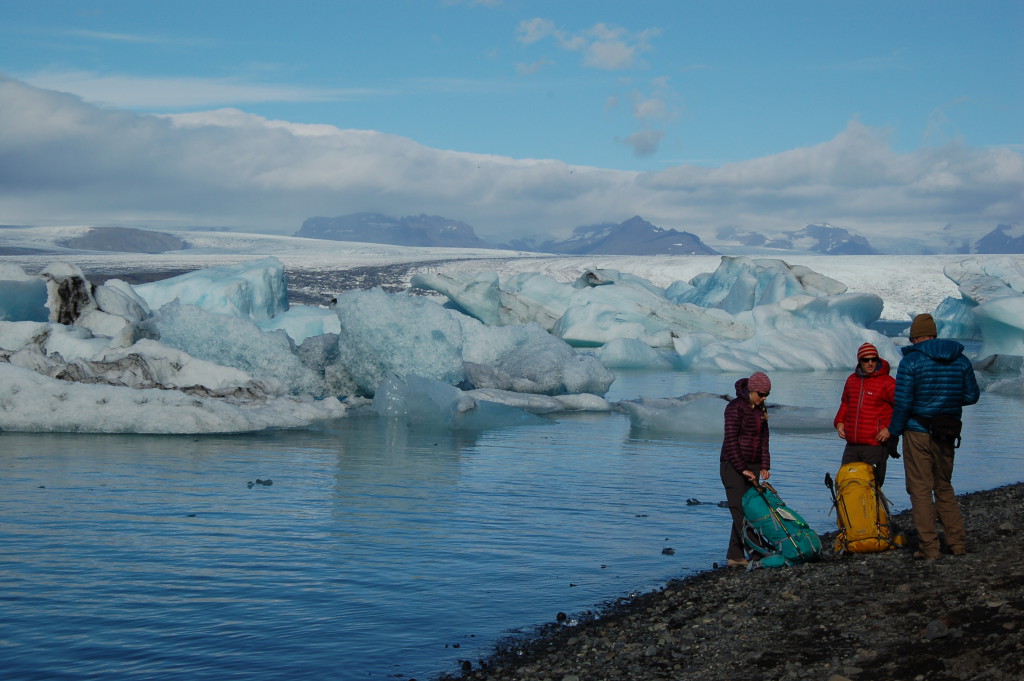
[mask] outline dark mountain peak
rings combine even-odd
[[[378,243],[411,246],[437,246],[459,248],[490,248],[488,244],[477,236],[473,227],[465,223],[440,216],[423,214],[399,218],[371,212],[358,212],[335,217],[315,217],[305,220],[295,236],[302,237],[345,241]]]
[[[96,227],[81,235],[67,239],[58,243],[65,248],[110,252],[155,254],[186,249],[189,245],[178,237],[168,234],[144,229],[120,227]]]
[[[592,254],[627,255],[684,254],[718,255],[718,253],[708,247],[695,234],[659,227],[637,215],[621,223],[604,223],[577,227],[570,238],[562,242],[548,242],[543,250],[558,253],[583,255]]]
[[[1008,224],[1000,224],[990,232],[977,241],[973,249],[975,253],[984,254],[1013,254],[1024,253],[1024,227]]]

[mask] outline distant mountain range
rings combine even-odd
[[[482,248],[494,248],[490,244],[479,238],[472,227],[465,223],[438,216],[424,215],[396,218],[376,213],[361,212],[335,217],[315,217],[305,220],[295,236],[302,237],[343,241],[364,242],[423,247]]]
[[[400,218],[365,212],[331,218],[317,217],[307,219],[295,235],[299,237],[420,247],[491,248],[571,255],[719,255],[720,251],[707,245],[696,234],[658,227],[637,215],[621,223],[606,223],[576,227],[568,239],[522,238],[499,244],[490,243],[479,237],[471,225],[444,217],[423,215]],[[825,223],[807,225],[801,229],[774,233],[764,233],[725,226],[717,231],[715,247],[729,254],[746,254],[767,257],[785,257],[787,253],[812,253],[829,255],[920,254],[1024,254],[1024,225],[1001,224],[973,243],[949,229],[931,236],[932,243],[897,235],[879,240],[889,246],[884,250],[873,245],[864,236]],[[192,245],[187,231],[174,230],[170,233],[153,230],[122,227],[96,227],[69,237],[57,238],[47,247],[46,240],[28,243],[5,243],[4,232],[32,228],[0,225],[0,255],[29,255],[66,250],[121,253],[166,253],[189,249]]]
[[[498,246],[507,249],[576,255],[652,255],[657,254],[718,255],[718,252],[704,244],[698,236],[691,233],[658,227],[638,216],[618,224],[606,223],[575,228],[571,237],[563,241],[549,240],[538,242],[526,239],[517,240]]]
[[[715,236],[722,242],[742,246],[818,253],[828,255],[875,255],[880,253],[862,236],[851,234],[848,230],[825,224],[810,224],[801,229],[770,235],[728,227],[719,228]]]

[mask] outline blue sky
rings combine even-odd
[[[264,121],[384,133],[436,151],[499,157],[512,164],[538,158],[594,170],[678,174],[689,169],[729,169],[825,145],[862,128],[897,158],[928,156],[943,148],[1012,155],[990,162],[1003,169],[1024,151],[1024,2],[1016,1],[729,2],[565,0],[377,0],[285,3],[259,0],[31,1],[0,1],[0,72],[21,86],[72,94],[101,113],[186,114],[234,109]],[[190,215],[164,207],[110,212],[109,219],[231,222],[226,215]],[[438,213],[443,209],[409,199],[388,210],[385,201],[338,205],[337,215],[349,208]],[[750,206],[730,221],[728,214],[702,217],[688,231],[706,232],[721,224],[749,224]],[[839,221],[856,217],[843,210],[811,210],[773,220]],[[573,215],[569,207],[535,224],[538,231],[550,231]],[[0,200],[0,222],[32,218],[26,211],[12,210]],[[1018,218],[1019,202],[978,225]],[[507,231],[528,217],[495,220],[493,231]],[[933,229],[958,223],[939,214],[928,218]],[[577,222],[627,219],[631,215],[596,215]],[[463,220],[483,213],[483,209],[449,216]],[[308,207],[330,211],[330,204],[319,200]],[[672,227],[687,229],[683,216]]]

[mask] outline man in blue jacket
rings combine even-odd
[[[950,550],[955,555],[966,554],[966,534],[958,502],[951,481],[954,464],[954,439],[933,434],[936,416],[943,415],[961,418],[963,406],[977,403],[980,393],[972,365],[963,352],[965,347],[953,340],[937,338],[936,324],[930,313],[915,316],[910,329],[910,346],[904,347],[896,378],[894,410],[889,430],[894,436],[902,433],[906,488],[912,504],[912,516],[921,541],[914,558],[933,560],[940,558],[940,546],[935,518],[941,521]]]

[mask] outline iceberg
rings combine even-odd
[[[283,265],[274,257],[256,261],[220,266],[134,287],[116,278],[94,287],[74,264],[53,263],[35,277],[9,265],[0,274],[0,288],[8,294],[0,327],[0,361],[16,395],[30,389],[35,398],[0,410],[0,429],[87,432],[221,432],[309,425],[312,420],[344,416],[347,402],[356,406],[386,387],[381,404],[395,403],[400,394],[406,424],[431,420],[458,429],[527,422],[544,412],[580,410],[607,411],[612,407],[602,398],[615,376],[593,356],[579,353],[534,323],[491,327],[421,296],[352,290],[340,295],[333,309],[288,305]],[[146,409],[164,409],[167,413],[142,426]],[[51,419],[31,413],[28,404],[61,414]],[[90,412],[90,400],[106,407]]]
[[[702,440],[722,442],[724,424],[723,413],[730,399],[727,395],[699,392],[672,398],[644,398],[620,401],[615,408],[629,416],[632,428],[637,430],[676,434]],[[835,409],[771,404],[768,408],[769,418],[773,432],[831,432]]]
[[[946,305],[934,315],[941,321],[940,334],[950,335],[948,327],[953,322],[971,316],[977,325],[978,333],[983,342],[981,355],[1024,355],[1024,262],[1020,258],[1006,257],[980,259],[974,258],[948,264],[944,269],[944,275],[958,285],[962,301],[960,306]]]
[[[143,389],[57,380],[14,365],[0,363],[0,380],[6,388],[0,398],[0,427],[9,431],[42,432],[173,434],[234,433],[307,426],[312,422],[345,416],[345,406],[336,399],[303,400],[286,397],[263,401],[238,402],[155,388]]]
[[[779,259],[750,258],[741,256],[723,256],[719,267],[712,273],[697,275],[684,288],[670,287],[671,293],[666,291],[667,298],[679,304],[692,303],[701,307],[722,309],[733,314],[750,310],[757,306],[775,303],[794,295],[830,296],[846,293],[847,285],[815,272],[806,266],[790,265]]]
[[[502,278],[492,272],[416,275],[416,288],[442,293],[445,301],[410,290],[394,294],[378,289],[340,292],[332,308],[289,304],[283,264],[276,257],[220,266],[138,286],[114,278],[94,287],[74,264],[53,263],[34,276],[9,263],[0,267],[0,377],[9,388],[0,410],[0,429],[168,433],[228,432],[309,426],[314,420],[338,418],[371,400],[378,416],[409,425],[466,430],[530,423],[546,414],[575,411],[628,413],[634,428],[718,438],[723,405],[721,396],[650,397],[611,404],[604,397],[616,377],[611,368],[738,372],[848,369],[860,343],[872,342],[893,367],[899,364],[898,342],[868,328],[880,318],[883,301],[878,295],[848,291],[845,284],[778,260],[723,257],[716,270],[662,288],[639,276],[590,266],[567,284],[534,272]],[[986,359],[975,363],[987,392],[1024,395],[1024,265],[1010,257],[962,260],[948,264],[944,275],[958,286],[961,300],[950,298],[941,305],[945,327],[980,337]],[[804,407],[775,407],[772,426],[785,430],[831,430],[831,413]]]
[[[880,318],[884,302],[876,294],[848,292],[846,285],[801,266],[791,266],[781,260],[723,257],[715,272],[698,275],[689,282],[675,282],[663,290],[643,278],[608,269],[589,268],[571,285],[534,273],[516,275],[503,282],[495,273],[419,274],[412,279],[413,286],[445,295],[449,306],[491,326],[531,321],[577,348],[595,348],[591,354],[613,368],[696,368],[723,371],[774,370],[808,370],[848,368],[860,344],[871,341],[894,366],[901,358],[893,341],[868,327]]]
[[[749,337],[751,330],[718,310],[709,310],[690,304],[674,304],[661,290],[639,277],[624,275],[615,270],[590,268],[573,284],[558,282],[546,275],[531,273],[517,274],[502,284],[496,274],[463,274],[421,273],[414,276],[411,283],[415,287],[438,292],[446,296],[453,307],[490,326],[534,322],[575,347],[598,347],[616,338],[635,338],[652,346],[672,348],[672,337],[696,333],[710,333],[720,337],[737,339]]]
[[[148,304],[151,309],[156,310],[176,300],[180,303],[191,305],[210,312],[228,316],[248,318],[254,321],[266,321],[288,310],[287,289],[283,263],[275,257],[269,257],[262,260],[223,265],[195,271],[161,281],[138,285],[133,288]]]

